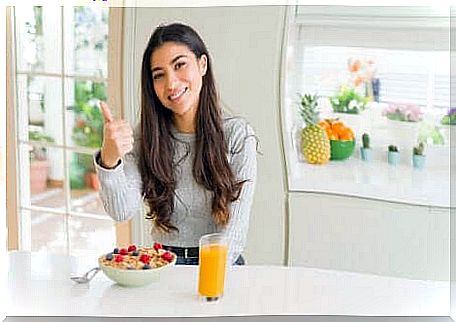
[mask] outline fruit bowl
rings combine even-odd
[[[344,160],[350,157],[352,154],[354,150],[355,146],[355,140],[330,140],[330,160]]]
[[[154,247],[141,247],[133,250],[131,245],[128,249],[124,248],[120,249],[116,248],[113,252],[100,256],[98,262],[100,268],[107,277],[121,286],[136,287],[147,285],[158,280],[161,271],[175,265],[177,257],[174,253],[165,250],[155,244]]]

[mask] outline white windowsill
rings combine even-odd
[[[396,166],[389,165],[386,160],[374,160],[370,162],[364,162],[359,157],[359,151],[355,151],[349,159],[342,161],[331,161],[324,165],[312,165],[302,161],[296,161],[288,166],[289,192],[317,192],[350,196],[395,202],[436,207],[450,207],[450,188],[449,169],[444,167],[438,168],[426,168],[422,170],[414,169],[412,165],[400,164]]]

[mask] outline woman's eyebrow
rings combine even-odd
[[[173,58],[170,63],[171,64],[175,63],[177,60],[183,57],[187,57],[187,55],[182,54],[180,55],[179,55]],[[160,70],[164,69],[160,67],[154,67],[152,70],[152,72],[159,70]]]

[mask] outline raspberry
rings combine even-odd
[[[139,260],[145,264],[149,264],[151,259],[151,257],[150,256],[146,254],[142,254],[139,259]]]
[[[122,262],[123,260],[123,256],[121,255],[116,255],[115,258],[115,262]]]
[[[128,252],[136,251],[136,249],[137,249],[135,245],[134,244],[129,246],[128,247]]]
[[[124,255],[128,255],[128,250],[126,248],[122,248],[119,250],[119,254]]]
[[[158,250],[163,248],[162,244],[155,242],[153,246],[153,247],[157,252]]]
[[[161,255],[161,258],[166,261],[169,262],[171,262],[173,259],[173,255],[169,252],[165,252],[165,253]]]

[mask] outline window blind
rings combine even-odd
[[[323,96],[333,96],[349,76],[347,62],[349,58],[370,59],[376,63],[376,76],[380,81],[380,100],[384,102],[408,102],[420,105],[425,110],[442,113],[450,107],[450,62],[449,39],[449,17],[446,10],[439,10],[422,7],[399,8],[383,7],[385,8],[322,6],[298,6],[296,12],[296,22],[299,26],[294,45],[296,54],[295,66],[300,76],[296,92],[317,92]]]

